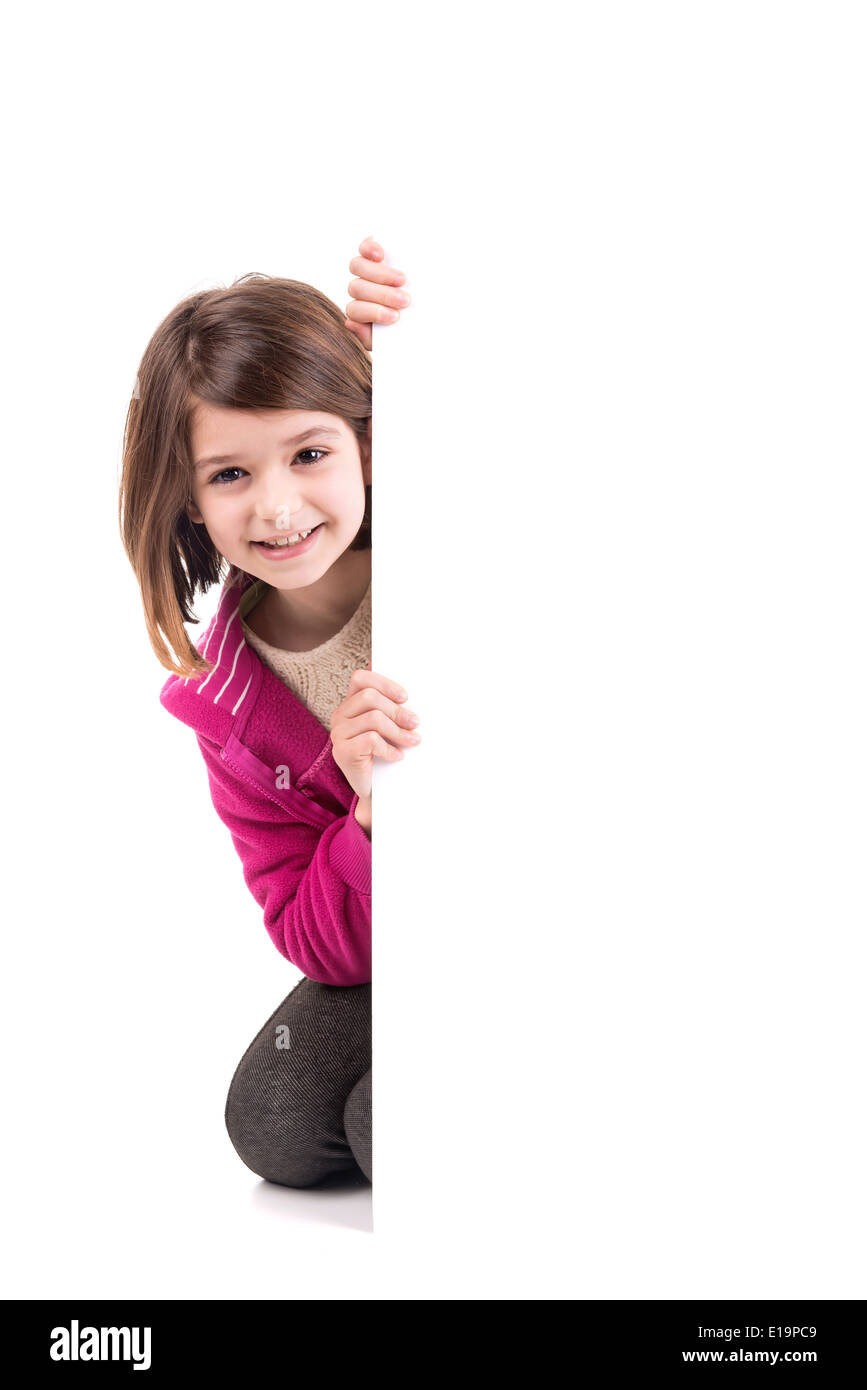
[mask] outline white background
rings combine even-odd
[[[450,1298],[864,1298],[865,651],[865,30],[858,4],[720,4],[341,6],[55,6],[16,20],[5,55],[4,439],[7,653],[5,688],[4,1291],[6,1297]],[[375,788],[375,1194],[362,1190],[314,1194],[264,1185],[236,1157],[222,1123],[225,1093],[240,1054],[299,976],[273,949],[210,796],[195,738],[158,704],[165,674],[151,651],[116,518],[122,424],[140,356],[155,326],[184,294],[256,270],[311,282],[345,307],[349,257],[372,232],[407,273],[414,305],[375,338],[374,667],[406,684],[425,738]]]

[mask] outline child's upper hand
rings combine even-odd
[[[369,666],[352,672],[346,696],[333,712],[331,718],[331,741],[334,760],[359,798],[365,799],[371,796],[373,759],[378,756],[390,762],[403,759],[402,746],[415,746],[421,739],[421,735],[410,732],[418,723],[418,719],[409,709],[400,707],[407,696],[398,683],[372,671]]]
[[[410,295],[393,287],[403,285],[406,277],[403,273],[382,264],[384,253],[382,246],[371,237],[367,237],[360,243],[359,250],[361,254],[350,261],[349,269],[357,278],[349,283],[348,290],[353,299],[347,306],[346,327],[358,336],[366,349],[371,351],[372,339],[371,324],[395,322],[399,319],[399,310],[410,303]]]

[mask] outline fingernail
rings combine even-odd
[[[407,711],[406,716],[407,724],[411,727],[416,727],[420,722],[417,716]]]
[[[398,292],[395,296],[396,301],[402,305],[407,305],[409,302],[409,295],[404,292]]]
[[[387,310],[384,315],[385,321],[390,322],[398,321],[399,315],[396,311]]]

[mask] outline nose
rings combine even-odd
[[[289,523],[291,515],[302,510],[302,500],[298,474],[281,463],[271,468],[264,470],[256,487],[254,499],[254,509],[256,517],[260,520],[269,523],[281,519],[284,526]]]

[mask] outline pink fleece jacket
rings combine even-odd
[[[266,929],[278,950],[310,979],[332,985],[353,985],[371,980],[371,842],[354,817],[358,797],[333,759],[330,733],[296,695],[264,665],[244,636],[239,611],[241,597],[254,579],[232,566],[214,616],[195,648],[216,666],[212,672],[185,678],[173,674],[163,685],[159,700],[170,713],[194,729],[207,767],[212,801],[242,861],[244,880],[263,911]]]

